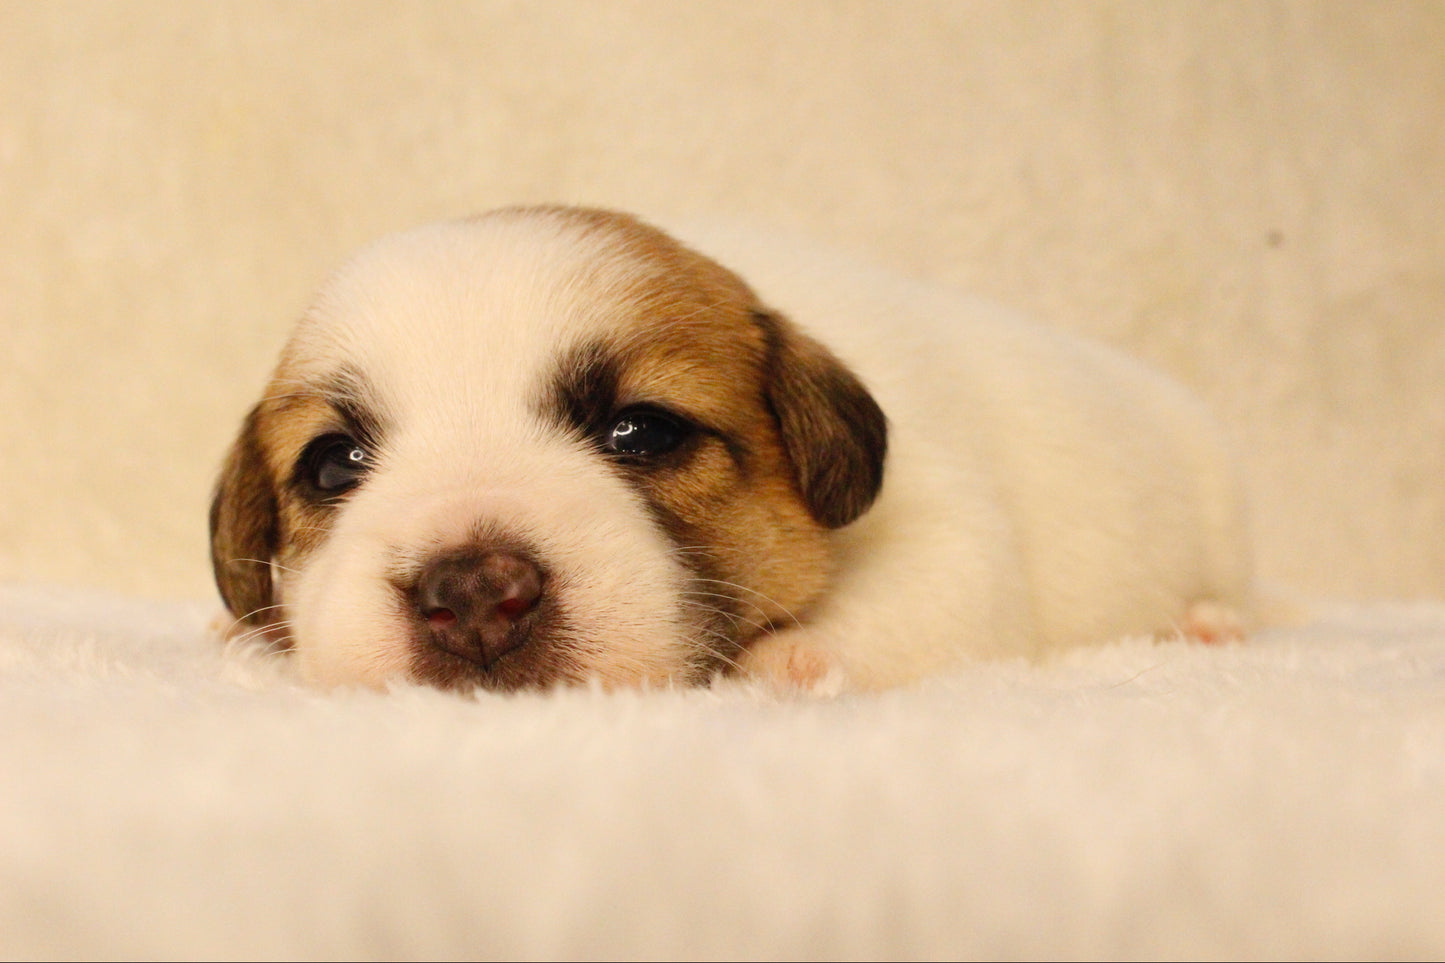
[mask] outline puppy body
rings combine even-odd
[[[790,675],[808,674],[819,665],[843,666],[845,678],[877,686],[906,682],[968,657],[1034,656],[1129,635],[1183,633],[1211,641],[1239,634],[1254,612],[1252,568],[1236,464],[1220,429],[1198,399],[1154,370],[1102,346],[1035,325],[997,305],[911,281],[798,244],[770,250],[738,234],[698,232],[707,249],[740,272],[764,295],[811,325],[863,379],[890,419],[888,481],[867,515],[833,535],[839,562],[832,584],[800,631],[763,640],[749,652],[755,661],[768,657],[775,675],[787,649],[812,646],[830,653],[827,660],[793,658]]]
[[[1208,604],[1240,611],[1249,605],[1249,571],[1230,460],[1211,421],[1182,390],[1122,357],[1021,322],[990,307],[786,250],[715,236],[707,248],[740,276],[625,215],[561,208],[507,210],[396,235],[371,246],[329,281],[300,325],[226,463],[213,508],[213,554],[222,595],[241,623],[293,648],[304,676],[328,685],[406,679],[442,685],[511,688],[597,679],[608,685],[695,682],[734,668],[777,682],[870,688],[898,684],[977,656],[1036,655],[1061,647],[1183,627]]]

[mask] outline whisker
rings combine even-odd
[[[733,589],[750,594],[778,611],[795,626],[803,626],[801,620],[788,608],[766,594],[744,585],[714,578],[695,578],[694,583],[702,583],[721,588]],[[720,592],[707,593],[689,589],[686,594],[703,595],[710,595],[720,598],[726,598],[739,603],[750,605],[767,618],[770,623],[774,621],[768,614],[769,610],[761,603]]]
[[[688,636],[683,639],[684,644],[696,651],[702,653],[710,663],[719,663],[726,667],[739,671],[742,669],[741,664],[714,645],[702,639],[692,636]],[[725,644],[728,648],[742,650],[735,641],[716,631],[700,627],[699,632]],[[700,664],[699,668],[706,668]]]
[[[236,563],[251,563],[279,569],[290,574],[298,574],[299,570],[288,567],[275,562],[274,560],[270,560],[246,557],[237,557],[235,558],[227,559],[225,564],[229,565]]]
[[[227,639],[228,645],[248,646],[256,643],[258,639],[264,640],[265,644],[261,646],[261,651],[268,656],[286,652],[286,641],[290,636],[291,620],[281,620],[256,627],[245,633]],[[283,633],[278,637],[274,634],[279,631]]]
[[[705,576],[694,576],[693,581],[709,583],[718,586],[734,589],[757,597],[767,604],[775,607],[786,615],[794,624],[801,625],[800,620],[785,606],[766,594],[748,586],[722,579]],[[689,546],[674,546],[672,550],[675,554],[699,556],[717,560],[719,553],[718,547],[702,545],[691,545]],[[734,601],[745,601],[733,596]],[[756,603],[750,603],[760,608]]]
[[[233,619],[225,631],[224,636],[229,639],[244,637],[235,635],[238,628],[244,624],[254,616],[267,611],[284,608],[280,603],[256,608]],[[267,624],[257,627],[252,627],[246,634],[266,628]]]
[[[683,604],[726,618],[736,626],[742,624],[750,626],[760,632],[767,631],[771,628],[771,623],[754,621],[739,613],[731,612],[701,600],[703,598],[716,598],[742,602],[743,601],[715,593],[684,593],[696,598],[683,598]],[[766,616],[765,612],[759,608],[759,612]]]
[[[237,618],[235,621],[237,623],[251,619],[254,616],[264,612],[280,609],[284,607],[284,603],[276,603],[271,605],[261,606],[253,609]]]

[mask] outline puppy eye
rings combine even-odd
[[[626,410],[617,415],[610,428],[604,443],[607,450],[625,458],[644,459],[659,457],[675,450],[694,432],[692,426],[680,417],[652,408],[635,408]]]
[[[346,435],[328,435],[317,439],[310,444],[302,458],[301,465],[305,479],[316,489],[327,494],[338,494],[356,486],[368,470],[371,463],[371,455],[361,444]]]

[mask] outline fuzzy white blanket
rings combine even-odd
[[[591,691],[472,698],[407,687],[386,694],[309,692],[289,679],[284,660],[221,648],[206,635],[210,605],[164,605],[93,594],[0,586],[0,956],[7,958],[660,958],[1440,958],[1445,952],[1445,605],[1344,607],[1312,625],[1221,648],[1128,641],[1040,666],[995,663],[884,696],[781,700],[740,685],[697,691],[608,694]]]

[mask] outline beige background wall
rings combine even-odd
[[[659,219],[717,213],[818,235],[918,275],[974,290],[1138,352],[1201,390],[1236,433],[1249,460],[1265,574],[1313,593],[1352,597],[1445,595],[1445,6],[1439,3],[925,2],[202,3],[0,2],[0,576],[99,585],[152,595],[208,595],[204,526],[209,484],[226,442],[313,286],[349,250],[382,231],[505,202],[569,199],[632,208]]]

